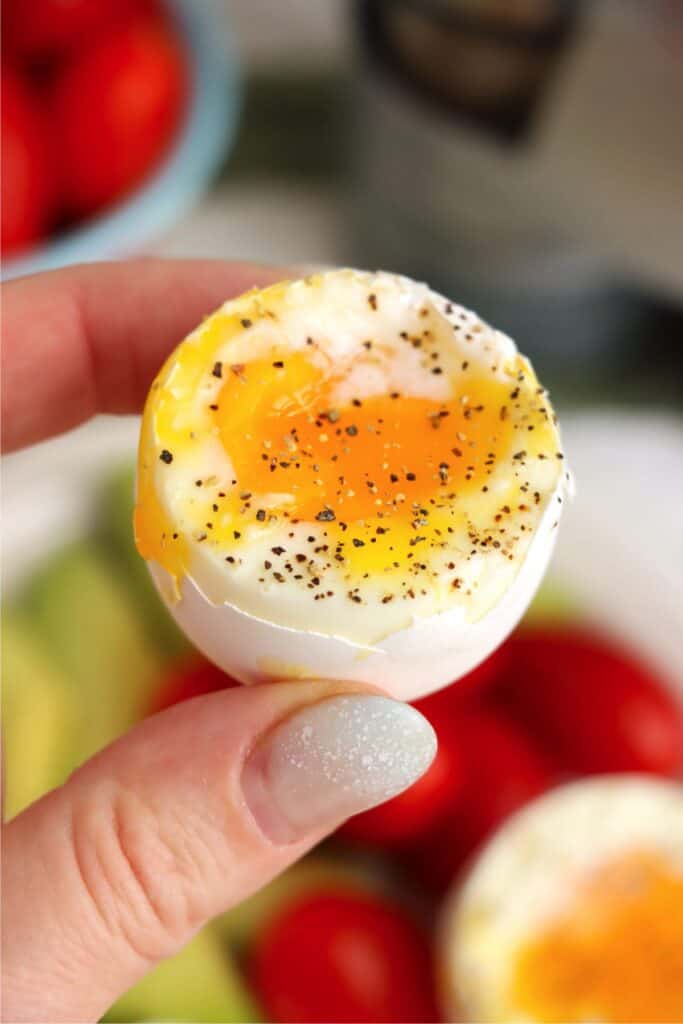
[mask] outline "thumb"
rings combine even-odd
[[[39,801],[5,827],[3,842],[3,988],[5,1019],[15,1021],[81,1021],[98,1019],[115,999],[160,960],[174,953],[208,920],[248,896],[301,855],[348,816],[386,800],[414,782],[429,766],[437,745],[431,726],[410,706],[339,683],[308,682],[275,684],[220,692],[179,705],[148,720],[79,769],[64,786]]]

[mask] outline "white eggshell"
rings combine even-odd
[[[150,563],[150,571],[176,622],[206,656],[233,677],[246,684],[289,678],[340,679],[377,685],[397,699],[414,700],[456,680],[476,667],[503,642],[524,614],[546,570],[557,532],[557,505],[554,495],[542,517],[516,579],[498,603],[478,622],[465,622],[461,607],[418,621],[369,647],[342,638],[286,628],[246,613],[231,604],[211,604],[191,578],[185,575],[180,584],[180,599],[173,599],[170,577],[157,563]]]

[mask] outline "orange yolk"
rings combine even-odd
[[[352,364],[334,364],[324,348],[294,351],[273,345],[268,356],[241,363],[216,362],[216,353],[244,331],[240,316],[216,314],[202,332],[172,354],[153,386],[146,407],[139,453],[135,535],[140,555],[166,568],[177,588],[195,556],[191,539],[219,552],[233,565],[256,531],[298,522],[319,524],[325,556],[344,568],[347,582],[381,577],[389,588],[381,600],[391,600],[396,585],[460,589],[459,552],[469,543],[500,550],[501,556],[513,561],[517,537],[502,520],[540,502],[541,494],[522,486],[523,457],[545,459],[557,449],[553,421],[532,371],[521,358],[500,377],[462,361],[457,370],[439,365],[438,350],[422,349],[421,372],[443,375],[449,397],[444,401],[391,392],[365,397],[364,371],[376,376],[395,355],[378,344],[355,356]],[[213,447],[218,438],[229,459],[229,467],[216,458],[216,471],[175,496],[178,522],[174,523],[162,490],[161,463],[183,462],[185,468],[209,440]],[[447,556],[449,533],[466,539]],[[507,470],[486,493],[499,464]],[[441,563],[432,562],[430,551],[445,553]],[[357,397],[351,388],[351,380],[359,380]]]
[[[497,380],[470,378],[457,399],[443,402],[391,393],[335,405],[333,392],[340,379],[326,378],[300,354],[269,361],[257,361],[236,369],[224,384],[215,414],[223,444],[229,456],[242,491],[257,494],[272,493],[287,495],[281,506],[290,519],[355,525],[379,517],[391,524],[412,524],[416,518],[416,506],[426,506],[430,515],[435,500],[451,501],[463,494],[484,488],[499,458],[508,457],[512,430],[502,410],[510,388]]]
[[[571,912],[553,923],[520,952],[516,965],[512,993],[515,1006],[535,1019],[550,1022],[593,1020],[616,1022],[683,1022],[683,877],[674,874],[663,860],[649,854],[632,854],[601,869],[578,894]]]

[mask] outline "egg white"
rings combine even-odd
[[[305,587],[263,580],[263,565],[273,547],[306,550],[306,537],[325,538],[324,523],[277,523],[247,528],[235,562],[226,570],[225,553],[218,545],[192,542],[201,526],[201,516],[192,512],[196,478],[203,478],[202,499],[233,475],[229,456],[211,429],[206,409],[216,400],[223,382],[206,374],[192,401],[178,413],[181,429],[206,432],[200,448],[175,457],[171,465],[155,464],[155,483],[168,518],[190,538],[190,568],[179,582],[180,598],[166,570],[153,562],[151,572],[178,623],[206,655],[242,681],[252,682],[276,676],[341,677],[383,685],[398,696],[413,697],[446,684],[473,668],[505,638],[524,612],[543,575],[553,547],[568,475],[553,460],[533,461],[524,467],[525,476],[541,495],[539,504],[523,513],[513,512],[508,526],[516,538],[513,559],[493,550],[473,553],[465,527],[440,551],[423,556],[437,578],[410,600],[380,601],[386,583],[381,574],[361,582],[362,603],[349,602],[344,570],[333,563],[315,569],[330,586],[330,597],[314,604]],[[517,352],[513,342],[471,313],[407,278],[346,270],[291,284],[276,320],[259,316],[259,292],[225,304],[222,312],[248,315],[253,326],[227,341],[214,358],[233,365],[267,356],[275,345],[288,351],[301,350],[314,322],[322,358],[346,364],[360,352],[367,336],[391,357],[357,373],[354,364],[338,385],[333,399],[340,404],[393,391],[443,402],[451,397],[451,378],[463,360],[508,383]],[[399,331],[419,326],[418,311],[427,306],[449,332],[440,354],[447,371],[440,377],[426,371],[415,348],[397,341]],[[476,525],[486,529],[518,469],[510,459],[502,459],[493,470],[487,496],[477,495]],[[454,591],[446,564],[456,560],[463,587]],[[203,325],[185,343],[202,342]],[[368,292],[376,296],[378,309],[368,310]],[[281,497],[274,493],[269,500],[275,506]],[[258,503],[268,509],[268,495]]]
[[[565,785],[538,799],[513,816],[495,835],[477,858],[463,885],[455,890],[443,914],[440,945],[446,1019],[501,1020],[520,1021],[526,1019],[520,1009],[509,1004],[509,986],[516,953],[548,923],[565,910],[570,910],[577,885],[602,865],[634,850],[660,854],[671,869],[683,876],[683,788],[680,784],[636,774],[595,777]]]

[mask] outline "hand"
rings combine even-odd
[[[432,729],[413,708],[344,682],[306,681],[228,690],[193,700],[148,719],[76,771],[62,787],[44,797],[5,826],[3,837],[3,989],[5,1021],[93,1021],[158,961],[175,953],[203,924],[269,881],[349,816],[385,800],[410,785],[428,767],[437,745]],[[121,413],[139,410],[153,376],[167,353],[204,315],[232,295],[283,276],[271,269],[217,262],[143,262],[84,266],[11,282],[4,286],[2,409],[4,450],[15,449],[76,426],[97,412]]]

